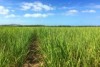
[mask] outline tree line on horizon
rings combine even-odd
[[[26,25],[14,24],[10,24],[8,25],[0,25],[1,26],[5,26],[14,27],[18,26],[16,27],[100,27],[100,25]]]

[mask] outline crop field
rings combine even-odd
[[[0,67],[100,67],[100,27],[0,27]]]

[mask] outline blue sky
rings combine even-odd
[[[100,25],[100,0],[0,0],[0,24],[18,24],[29,25],[33,24],[32,25],[36,24],[49,25]]]

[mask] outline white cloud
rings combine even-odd
[[[37,13],[33,13],[35,14],[25,14],[24,17],[29,17],[40,18],[44,18],[54,14],[50,13],[46,14]]]
[[[10,15],[5,15],[5,18],[13,18],[17,16],[13,14],[8,14]]]
[[[100,9],[100,4],[96,4],[92,3],[88,5],[85,7],[88,8]]]
[[[0,15],[2,15],[2,17],[7,18],[13,18],[17,16],[15,15],[10,13],[10,12],[14,12],[14,10],[11,10],[3,6],[0,6]]]
[[[64,6],[59,9],[67,9],[69,7]]]
[[[100,5],[94,5],[91,7],[96,8],[100,8]]]
[[[63,6],[61,7],[60,7],[57,9],[64,10],[69,9],[69,7]]]
[[[73,9],[68,11],[67,10],[66,15],[73,15],[78,13],[80,11]]]
[[[15,10],[11,10],[11,12],[15,12]]]
[[[44,4],[40,2],[36,2],[32,3],[23,3],[21,7],[22,7],[22,10],[30,10],[28,9],[35,11],[39,11],[46,10],[47,11],[55,9],[54,8],[48,5]]]
[[[0,13],[1,15],[5,15],[9,13],[9,10],[3,6],[0,6]]]
[[[79,11],[77,10],[70,10],[67,12],[72,13],[77,13]]]
[[[33,4],[31,3],[23,3],[22,7],[21,5],[22,9],[22,10],[26,10],[31,9],[31,8]]]
[[[96,13],[96,10],[84,10],[81,12],[86,13]]]
[[[73,9],[77,7],[72,6],[74,7],[65,6],[63,6],[58,9],[66,9],[64,10],[69,9]]]

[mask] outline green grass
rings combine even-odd
[[[12,67],[10,66],[15,67],[17,65],[19,67],[23,64],[23,60],[26,55],[28,51],[27,52],[27,48],[29,44],[27,43],[29,43],[29,39],[33,33],[34,32],[33,29],[27,28],[21,28],[15,27],[17,28],[13,27],[10,27],[12,28],[6,27],[7,28],[3,27],[1,28],[0,29],[0,67]]]
[[[100,28],[98,27],[0,27],[0,67],[13,67],[17,66],[18,67],[22,67],[22,66],[24,62],[25,56],[27,55],[28,51],[28,47],[32,37],[35,33],[37,35],[40,43],[40,51],[43,56],[43,67],[100,67]]]

